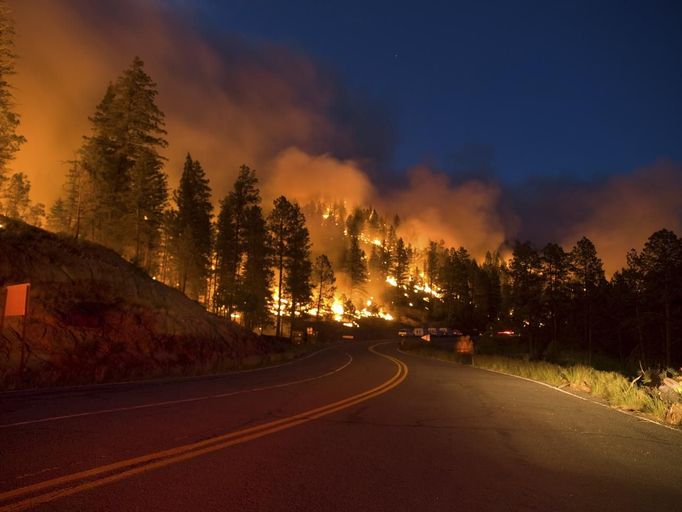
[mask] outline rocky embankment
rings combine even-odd
[[[199,304],[189,299],[183,294],[158,282],[111,250],[98,245],[58,235],[0,216],[0,306],[5,305],[4,285],[25,282],[31,282],[29,317],[26,326],[25,364],[20,376],[21,357],[20,324],[16,319],[8,319],[0,336],[0,388],[113,381],[123,379],[207,371],[228,367],[243,358],[268,351],[268,347],[259,337],[223,319],[209,313]]]

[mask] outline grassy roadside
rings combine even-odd
[[[473,359],[472,366],[518,376],[545,383],[558,388],[568,388],[602,400],[614,408],[635,412],[665,424],[669,407],[658,395],[655,389],[640,385],[636,382],[631,382],[621,374],[614,372],[599,371],[583,365],[562,366],[542,361],[528,361],[499,356],[485,355],[476,355]],[[455,353],[421,345],[406,345],[401,348],[415,354],[455,362],[462,363],[461,356]]]

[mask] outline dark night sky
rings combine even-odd
[[[510,184],[534,175],[572,175],[583,178],[629,170],[666,157],[682,161],[682,7],[678,1],[464,2],[290,2],[251,0],[223,2],[204,0],[198,14],[205,30],[220,38],[221,33],[238,33],[247,39],[282,44],[309,55],[338,74],[348,86],[382,107],[395,125],[396,141],[391,168],[400,170],[423,161],[447,170],[464,169],[469,172],[489,169],[491,161],[497,175]]]

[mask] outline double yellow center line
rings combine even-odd
[[[9,491],[0,494],[0,503],[19,499],[0,507],[0,512],[19,511],[134,476],[138,474],[194,458],[268,435],[329,415],[380,395],[394,388],[404,381],[408,372],[407,366],[400,360],[375,351],[375,345],[369,348],[374,353],[393,362],[397,367],[395,374],[385,382],[369,390],[332,403],[271,422],[217,436],[205,440],[160,451],[48,480]]]

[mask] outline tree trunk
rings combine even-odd
[[[322,290],[323,284],[322,279],[320,279],[319,287],[319,291],[317,303],[316,316],[316,322],[319,322],[321,303],[322,305],[322,296],[323,288]]]
[[[277,312],[276,333],[276,337],[280,337],[281,333],[281,317],[282,293],[283,271],[283,250],[280,243],[280,249],[278,257],[278,268],[279,272],[278,277],[278,299]]]
[[[237,279],[239,274],[240,251],[239,242],[240,233],[239,213],[237,213],[235,220],[235,235],[234,258],[232,262],[233,266],[232,270],[232,278],[231,289],[228,293],[227,310],[227,316],[231,319],[233,310]]]

